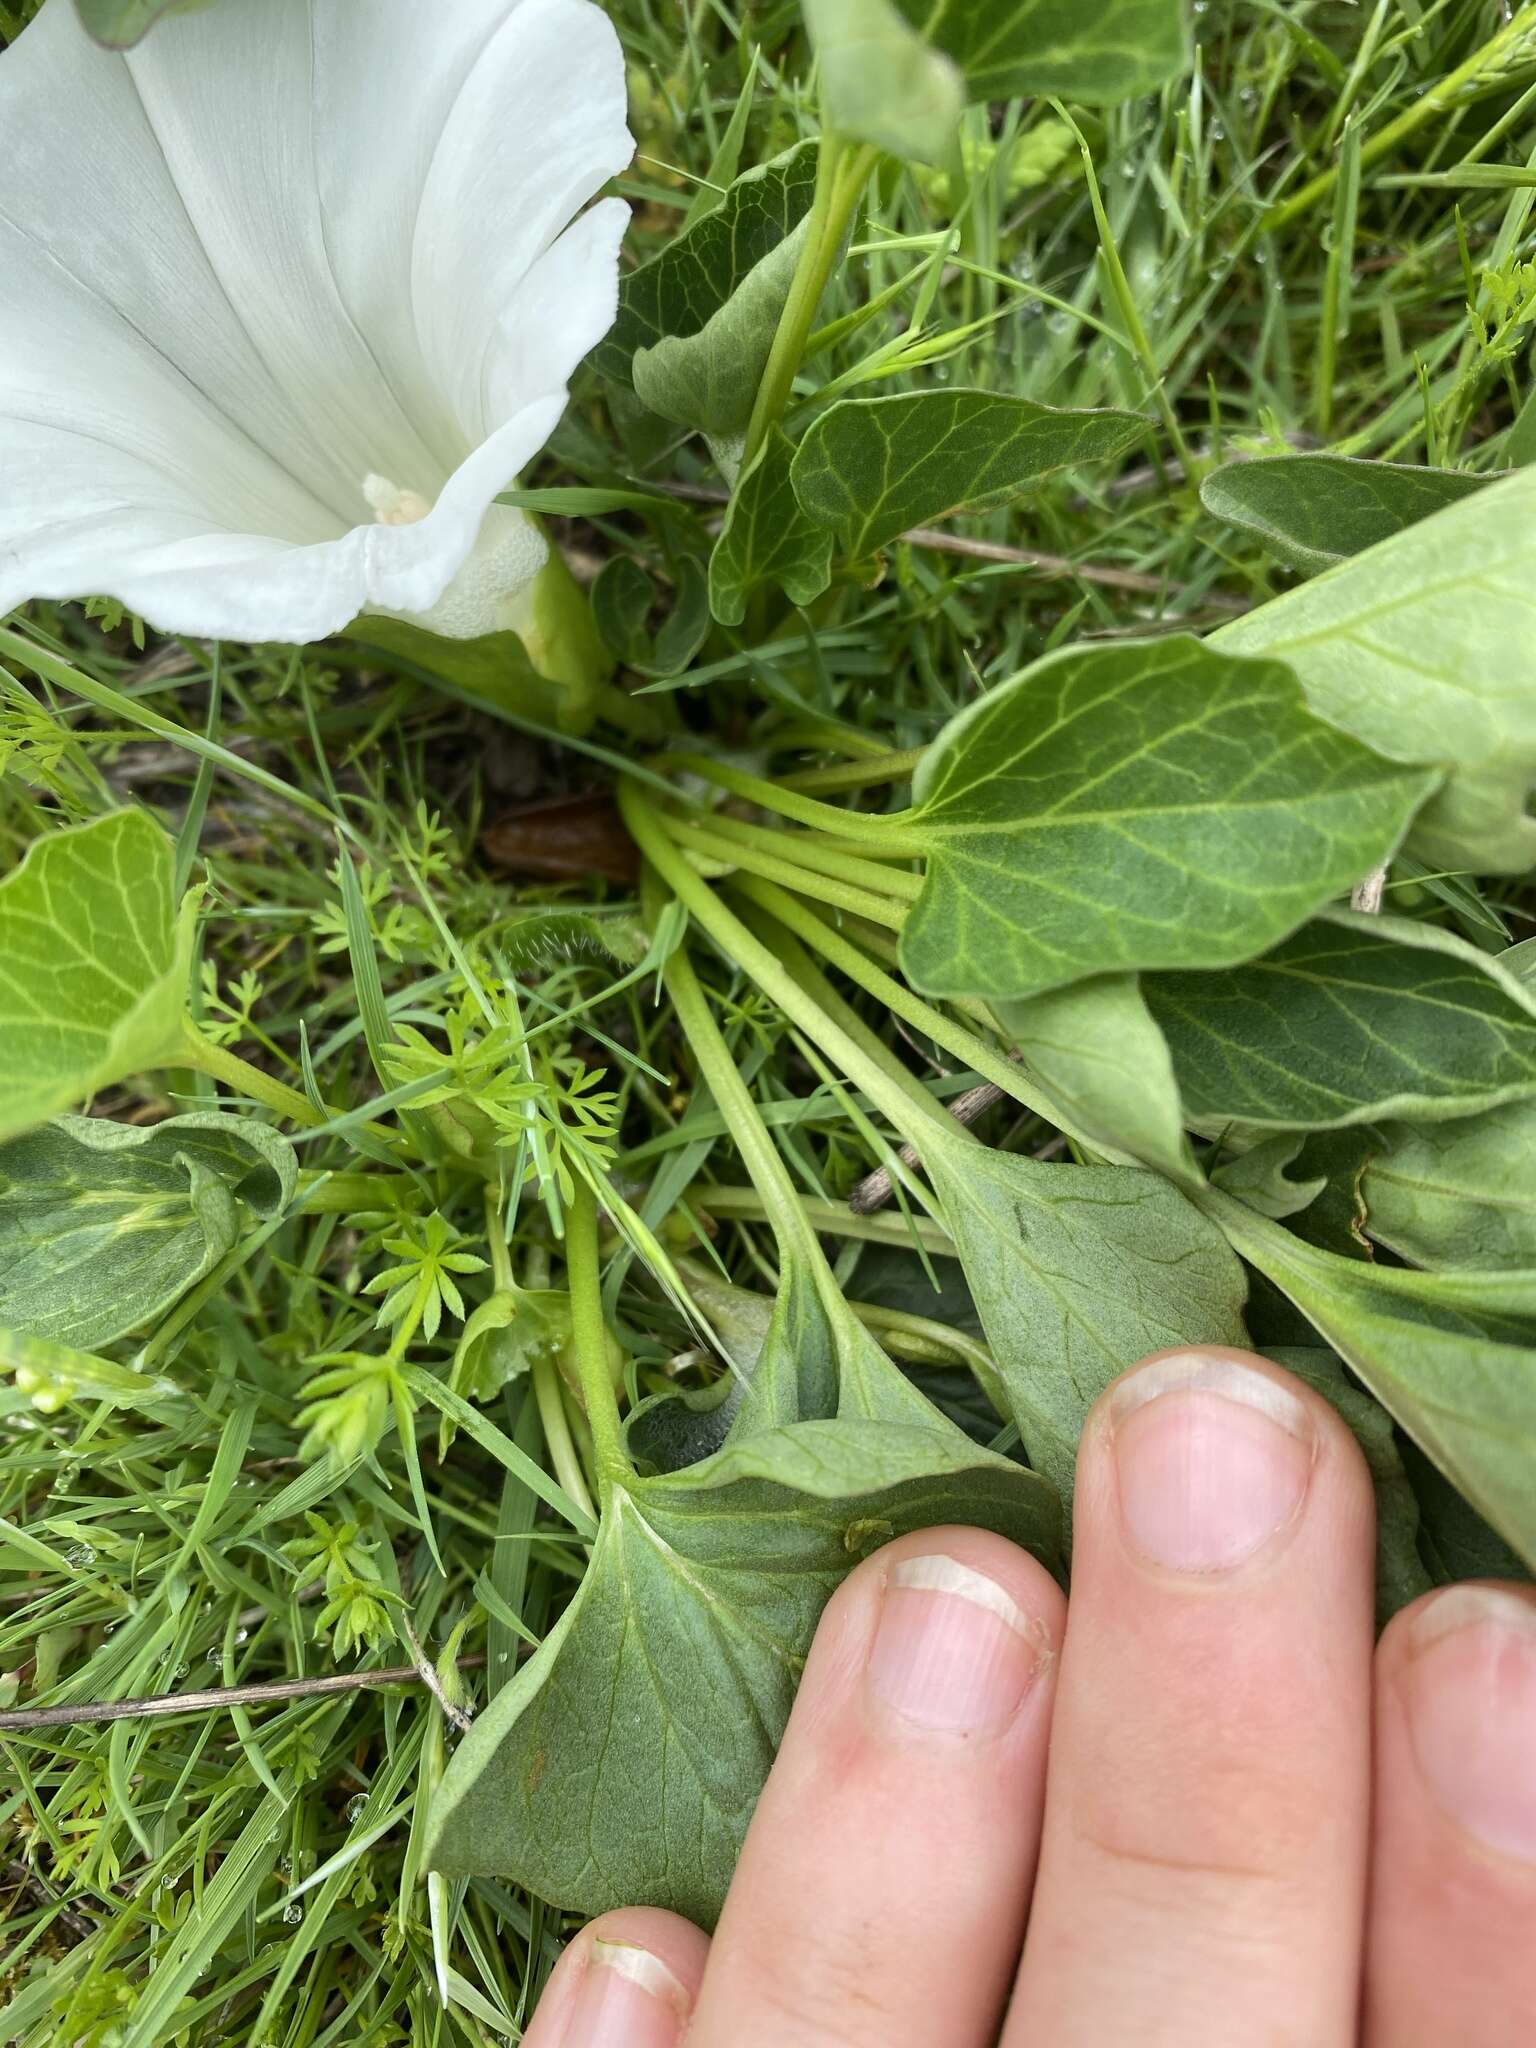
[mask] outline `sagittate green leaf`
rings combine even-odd
[[[1217,1230],[1163,1177],[1137,1169],[1045,1163],[960,1140],[939,1139],[924,1146],[924,1164],[940,1199],[1029,1460],[1070,1501],[1078,1441],[1088,1409],[1113,1378],[1150,1352],[1190,1343],[1246,1343],[1242,1314],[1246,1285],[1242,1269]]]
[[[1492,479],[1465,473],[1322,454],[1305,454],[1229,464],[1207,477],[1200,491],[1206,509],[1229,524],[1257,535],[1279,561],[1306,574],[1318,573],[1395,536],[1403,530],[1485,487]]]
[[[1432,764],[1449,771],[1448,781],[1415,822],[1410,847],[1431,866],[1517,873],[1536,863],[1536,820],[1526,808],[1536,777],[1536,467],[1500,480],[1220,629],[1213,642],[1235,653],[1272,656],[1292,665],[1315,711],[1395,762]]]
[[[1362,916],[1340,910],[1314,921],[1265,956],[1226,972],[1147,976],[1143,993],[1170,1049],[1186,1111],[1205,1127],[1228,1121],[1291,1130],[1331,1128],[1389,1117],[1453,1118],[1536,1094],[1536,1003],[1495,959],[1442,930],[1403,919]]]
[[[242,1230],[241,1206],[264,1219],[279,1214],[291,1201],[297,1177],[293,1150],[281,1136],[255,1121],[211,1112],[189,1114],[146,1128],[69,1115],[0,1146],[0,1323],[89,1351],[156,1319],[235,1247]]]
[[[429,1862],[450,1875],[497,1873],[562,1906],[589,1915],[628,1902],[665,1906],[708,1926],[717,1916],[753,1807],[772,1761],[820,1611],[839,1581],[862,1556],[904,1532],[956,1520],[994,1529],[1049,1559],[1056,1553],[1059,1514],[1052,1491],[1037,1477],[968,1443],[962,1435],[846,1420],[802,1423],[756,1435],[685,1471],[614,1486],[583,1586],[534,1659],[482,1714],[452,1761],[433,1807]]]
[[[623,282],[616,324],[591,358],[603,374],[635,387],[646,404],[687,425],[727,434],[745,423],[741,395],[749,388],[748,413],[793,268],[795,250],[785,248],[810,209],[816,181],[817,146],[813,141],[745,174],[731,185],[722,202]],[[733,315],[728,309],[744,293]]]
[[[1430,1126],[1388,1125],[1359,1182],[1367,1232],[1374,1239],[1414,1264],[1434,1270],[1453,1268],[1518,1270],[1536,1268],[1536,1102],[1524,1101],[1461,1120]]]
[[[1529,1337],[1536,1310],[1536,1272],[1432,1274],[1340,1257],[1312,1246],[1211,1188],[1198,1198],[1235,1247],[1293,1302],[1400,1424],[1529,1566],[1536,1562],[1536,1490],[1530,1482],[1536,1456],[1536,1349]]]
[[[932,163],[940,161],[954,142],[968,91],[956,64],[932,46],[891,0],[802,0],[802,8],[817,56],[823,121],[839,135],[871,143],[893,155]]]
[[[1143,998],[1136,975],[1104,975],[1025,1000],[997,1005],[997,1020],[1051,1100],[1069,1117],[1075,1130],[1101,1147],[1161,1169],[1176,1179],[1192,1170],[1179,1091],[1168,1047]]]
[[[1012,1001],[1109,971],[1234,964],[1274,944],[1391,853],[1435,778],[1393,765],[1311,713],[1289,668],[1274,661],[1237,661],[1185,636],[1057,653],[992,691],[951,723],[924,756],[914,780],[914,809],[900,821],[927,853],[927,881],[901,935],[902,962],[910,979],[932,993]]]
[[[174,849],[165,834],[142,812],[125,810],[33,843],[20,865],[0,885],[0,1140],[35,1125],[120,1079],[171,1062],[182,1048],[191,930],[178,926],[173,895]]]
[[[980,390],[935,390],[840,402],[818,417],[795,452],[791,471],[795,495],[806,517],[833,531],[839,554],[854,561],[875,556],[905,531],[945,515],[982,511],[1011,501],[1062,469],[1118,456],[1143,438],[1148,423],[1138,414],[1111,410],[1064,410]]]
[[[709,566],[710,605],[716,620],[735,627],[745,621],[749,598],[759,589],[775,584],[795,606],[810,604],[827,589],[831,581],[833,534],[803,512],[792,487],[790,465],[794,449],[780,428],[774,426],[755,460],[740,476]]]
[[[999,100],[1022,95],[1050,95],[1094,105],[1111,104],[1155,89],[1187,68],[1190,56],[1188,12],[1183,0],[941,0],[895,0],[902,14],[960,67],[970,100]]]

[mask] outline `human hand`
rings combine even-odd
[[[1373,1651],[1372,1487],[1353,1437],[1326,1403],[1270,1362],[1213,1349],[1164,1355],[1129,1371],[1094,1408],[1079,1453],[1071,1609],[1043,1567],[997,1535],[953,1527],[903,1537],[858,1566],[828,1605],[714,1940],[673,1915],[641,1908],[604,1915],[573,1942],[552,1976],[525,2048],[982,2048],[1044,2043],[1051,2048],[1525,2048],[1536,2038],[1536,1590],[1488,1585],[1447,1588],[1398,1615]]]

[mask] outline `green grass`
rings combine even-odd
[[[202,1012],[210,1030],[270,1073],[383,1127],[319,1128],[300,1139],[304,1203],[141,1346],[183,1391],[142,1411],[76,1404],[52,1416],[0,1387],[0,1512],[26,1539],[0,1551],[0,1707],[87,1703],[440,1662],[447,1692],[473,1706],[547,1628],[581,1570],[580,1533],[534,1498],[520,1459],[578,1477],[581,1443],[549,1448],[567,1413],[557,1364],[475,1395],[496,1431],[451,1436],[423,1400],[403,1437],[378,1374],[352,1366],[324,1405],[305,1389],[337,1357],[398,1356],[441,1372],[459,1339],[451,1292],[437,1332],[419,1294],[380,1332],[378,1274],[430,1260],[425,1218],[440,1213],[474,1270],[458,1280],[474,1299],[505,1273],[542,1286],[558,1253],[563,1151],[583,1147],[667,1248],[761,1287],[772,1255],[751,1194],[700,1195],[746,1182],[646,976],[567,918],[465,954],[499,919],[629,900],[623,888],[511,877],[486,862],[482,830],[522,799],[603,784],[602,730],[584,752],[493,720],[406,678],[361,673],[328,652],[136,644],[131,622],[38,608],[30,629],[149,712],[222,741],[261,781],[0,675],[0,863],[40,834],[134,796],[176,828],[201,804]],[[1503,20],[1490,0],[1406,0],[1380,6],[1216,0],[1201,10],[1198,84],[1082,122],[1104,196],[1101,230],[1077,152],[1047,106],[968,115],[968,182],[889,170],[847,262],[840,314],[892,293],[875,320],[833,341],[812,369],[867,392],[950,378],[1066,405],[1144,405],[1154,377],[1191,466],[1282,444],[1496,469],[1529,378],[1529,324],[1504,358],[1481,346],[1467,313],[1467,274],[1529,253],[1533,187],[1423,178],[1527,159],[1536,141],[1536,56],[1435,95]],[[0,1733],[0,1876],[5,2034],[31,2048],[488,2042],[518,2032],[566,1932],[542,1906],[495,1883],[427,1884],[418,1827],[452,1732],[428,1688],[414,1682],[202,1711]],[[1248,548],[1216,546],[1171,432],[1113,477],[1063,480],[1020,509],[966,522],[966,535],[1050,564],[903,547],[876,589],[840,593],[807,625],[764,618],[712,641],[665,705],[741,748],[800,746],[810,769],[921,746],[977,689],[1069,639],[1209,625],[1283,581]],[[663,0],[610,0],[631,52],[639,158],[622,188],[637,206],[636,250],[673,232],[724,131],[754,36],[765,55],[745,162],[772,155],[812,124],[793,5]],[[819,1077],[769,1004],[701,946],[707,988],[807,1200],[832,1206],[876,1161],[845,1096]],[[621,475],[710,487],[703,449],[636,415],[609,421],[593,386],[530,484],[589,483]],[[608,1237],[607,1298],[637,1392],[701,1370],[688,1329],[634,1255],[640,1225],[622,1216]],[[443,1103],[387,1100],[433,1066],[460,1106],[478,1093],[513,1135],[497,1231],[478,1196],[419,1140]],[[849,1295],[912,1308],[913,1225],[826,1206]],[[1432,882],[1467,937],[1528,936],[1529,898],[1462,879]],[[560,522],[578,566],[629,551],[669,586],[673,564],[638,519]],[[143,1121],[210,1099],[211,1083],[172,1073],[95,1104]],[[944,1096],[972,1079],[865,1003],[862,1014]],[[450,1018],[483,1029],[497,1012],[496,1070],[444,1064]],[[942,1330],[892,1336],[965,1404]],[[993,1111],[996,1142],[1050,1146],[1052,1133]],[[387,1048],[419,1032],[415,1066]]]

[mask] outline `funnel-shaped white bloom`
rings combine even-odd
[[[612,199],[574,216],[630,158],[622,53],[613,27],[593,0],[235,0],[162,23],[136,52],[110,55],[87,40],[70,0],[51,0],[0,61],[0,616],[25,599],[110,594],[166,632],[300,642],[335,632],[365,610],[401,616],[457,638],[516,624],[517,601],[544,560],[544,543],[522,515],[493,503],[557,425],[572,370],[612,324],[626,206]]]

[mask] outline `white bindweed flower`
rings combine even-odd
[[[631,158],[622,54],[614,28],[594,0],[233,0],[163,22],[135,52],[112,55],[87,39],[70,0],[52,0],[0,60],[0,616],[27,599],[110,595],[163,631],[249,640],[314,641],[374,612],[460,639],[515,625],[547,551],[533,524],[494,501],[545,443],[565,408],[569,375],[613,322],[626,205],[611,199],[579,211]]]

